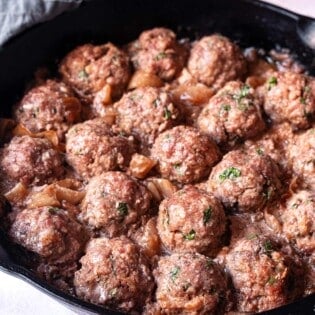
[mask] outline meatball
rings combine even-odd
[[[168,29],[164,28],[154,28],[154,29],[146,31],[140,34],[139,39],[129,45],[129,53],[135,69],[140,69],[146,72],[152,73],[158,76],[163,80],[170,81],[180,72],[184,65],[186,57],[186,53],[184,47],[177,42],[175,33]]]
[[[216,90],[220,89],[226,82],[237,79],[242,79],[246,71],[247,66],[246,65],[245,59],[240,50],[240,49],[227,38],[220,35],[210,35],[202,38],[193,45],[188,62],[188,69],[193,76],[199,81]]]
[[[281,184],[279,180],[279,171],[277,166],[269,156],[251,152],[249,153],[239,150],[235,150],[228,153],[224,156],[221,162],[214,167],[209,177],[207,189],[211,192],[228,208],[233,208],[241,212],[252,211],[258,211],[277,196],[281,188]]]
[[[15,107],[14,115],[17,121],[23,125],[32,132],[36,133],[48,130],[52,130],[56,131],[59,139],[64,141],[64,136],[70,126],[80,120],[81,104],[79,100],[74,95],[70,88],[63,83],[52,80],[47,80],[46,82],[28,91],[16,108]]]
[[[211,98],[207,105],[203,109],[198,117],[197,124],[198,128],[204,133],[208,135],[219,144],[230,143],[231,145],[235,144],[238,140],[246,139],[254,136],[261,132],[265,127],[260,110],[260,101],[255,97],[253,89],[246,85],[238,81],[233,81],[226,84],[215,96]]]
[[[201,134],[198,130],[192,127],[184,126],[178,126],[160,134],[157,138],[152,148],[151,154],[153,159],[158,161],[158,169],[162,176],[162,177],[182,183],[186,184],[195,182],[200,180],[208,175],[212,166],[220,159],[220,153],[215,143],[206,136]]]
[[[151,195],[145,187],[124,173],[118,172],[107,172],[100,175],[93,177],[86,186],[86,195],[81,204],[81,211],[79,218],[94,229],[102,231],[111,237],[116,236],[127,230],[132,224],[139,223],[142,216],[150,209]]]
[[[105,85],[109,85],[112,90],[112,97],[115,99],[119,98],[122,94],[130,78],[130,68],[128,56],[121,50],[112,44],[108,43],[99,46],[95,46],[91,44],[87,44],[77,47],[66,56],[61,63],[59,70],[65,82],[67,82],[80,96],[89,101],[92,100],[96,92],[100,91]]]
[[[251,237],[240,239],[235,245],[227,254],[225,258],[226,267],[232,279],[237,298],[237,309],[241,312],[259,312],[268,310],[287,303],[292,299],[293,295],[298,294],[298,288],[301,288],[301,278],[295,277],[294,270],[295,266],[293,261],[284,255],[281,251],[277,250],[277,246],[269,239],[253,235]]]
[[[89,178],[100,174],[105,171],[120,169],[124,170],[128,167],[131,157],[134,152],[134,148],[132,140],[124,137],[120,135],[116,135],[106,123],[103,119],[97,118],[98,119],[89,120],[73,126],[66,135],[66,157],[68,162],[81,177],[85,178]]]
[[[63,264],[76,261],[79,257],[83,250],[84,244],[86,240],[86,235],[81,225],[68,214],[65,210],[54,207],[45,206],[45,207],[26,209],[18,213],[10,229],[9,233],[14,242],[37,254],[46,261],[55,264]]]
[[[117,126],[124,132],[128,134],[132,134],[141,142],[143,146],[152,146],[158,134],[174,126],[179,121],[179,111],[173,103],[168,93],[157,88],[148,87],[144,88],[140,88],[134,91],[128,93],[123,96],[120,101],[115,104],[115,107],[118,113],[116,121]]]
[[[312,128],[297,136],[291,144],[289,148],[289,155],[291,159],[293,171],[296,176],[300,178],[303,186],[309,188],[313,191],[315,191],[315,176],[314,178],[315,170],[315,162],[314,158],[315,150],[315,128]]]
[[[226,222],[224,210],[222,206],[218,200],[206,192],[199,190],[193,186],[186,186],[169,197],[163,200],[159,207],[158,224],[158,231],[161,239],[166,248],[172,251],[191,252],[197,252],[212,255],[216,253],[220,245],[222,236],[225,231]]]
[[[224,313],[225,303],[228,293],[227,281],[223,272],[215,262],[209,258],[197,253],[180,253],[162,257],[153,273],[157,284],[156,296],[157,304],[163,308],[163,314],[193,314],[197,315],[206,314],[220,314]]]
[[[22,182],[24,184],[28,185],[30,184],[39,185],[51,182],[54,179],[62,177],[64,171],[63,162],[61,156],[52,146],[51,142],[44,138],[33,138],[29,136],[16,137],[18,136],[12,138],[11,142],[5,146],[1,153],[1,167],[5,174],[13,180]]]
[[[295,193],[288,198],[285,203],[275,206],[274,214],[278,220],[278,224],[280,224],[280,231],[276,232],[282,232],[286,239],[289,241],[302,252],[306,254],[310,254],[315,253],[315,197],[314,193],[304,190]]]
[[[274,74],[274,76],[270,77],[265,86],[264,107],[265,111],[272,120],[277,123],[287,121],[296,129],[305,129],[309,127],[311,118],[314,116],[315,108],[315,81],[301,74],[290,72],[279,72]]]
[[[82,265],[81,269],[75,273],[74,284],[76,293],[79,297],[96,304],[112,307],[121,311],[126,312],[134,310],[140,311],[147,300],[149,300],[154,286],[152,276],[147,262],[145,258],[139,250],[138,247],[127,238],[123,237],[111,239],[103,238],[92,239],[88,244],[85,256],[82,257],[80,261]]]

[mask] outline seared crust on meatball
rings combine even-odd
[[[147,30],[140,34],[139,39],[129,45],[128,51],[135,69],[140,69],[146,72],[152,73],[167,81],[171,80],[180,72],[184,65],[186,57],[186,52],[183,46],[177,42],[175,33],[168,29],[164,28],[153,28],[155,29]]]
[[[124,173],[120,172],[106,172],[91,179],[86,187],[86,195],[81,204],[81,212],[79,216],[80,220],[86,223],[93,229],[100,230],[110,237],[116,236],[127,231],[132,224],[140,223],[141,216],[145,214],[150,208],[151,196],[145,187]]]
[[[142,144],[144,146],[152,146],[155,139],[160,133],[172,127],[177,124],[180,116],[179,111],[173,103],[171,98],[168,93],[160,89],[151,87],[146,87],[144,88],[139,88],[124,95],[115,105],[118,115],[116,121],[117,126],[125,133],[134,135]]]
[[[77,47],[66,56],[61,63],[59,69],[64,81],[68,83],[81,97],[90,101],[92,100],[96,92],[100,91],[107,83],[112,89],[112,97],[115,99],[119,98],[123,92],[130,78],[130,68],[128,56],[121,50],[112,44],[108,43],[100,46],[95,46],[91,44],[87,44]]]
[[[206,192],[199,190],[193,186],[186,186],[169,197],[163,200],[159,207],[158,223],[157,225],[159,234],[162,241],[166,248],[172,251],[183,252],[197,252],[212,255],[216,253],[221,242],[221,237],[225,231],[226,223],[224,209],[218,200]]]
[[[254,94],[254,90],[248,86],[238,81],[233,81],[226,84],[223,88],[219,90],[217,94],[211,98],[206,106],[202,110],[198,118],[197,123],[198,128],[204,133],[208,135],[219,144],[229,143],[232,145],[239,140],[248,139],[258,134],[265,128],[265,124],[262,118],[260,107],[260,102]]]
[[[68,86],[61,82],[53,80],[47,80],[46,82],[28,91],[15,109],[14,114],[16,120],[32,132],[36,133],[48,130],[55,130],[60,140],[63,140],[65,134],[71,125],[79,121],[80,120],[81,104],[79,100]]]
[[[52,146],[51,142],[44,138],[33,138],[29,136],[16,137],[18,136],[12,138],[11,142],[2,149],[1,156],[1,168],[8,177],[16,181],[19,181],[27,185],[32,184],[39,185],[51,182],[54,179],[61,178],[64,172],[63,162],[61,156]]]
[[[156,297],[157,303],[163,310],[163,314],[193,314],[197,315],[206,314],[222,314],[224,311],[228,289],[226,277],[221,269],[214,261],[207,257],[197,253],[181,253],[163,257],[158,261],[158,266],[153,272],[157,284]]]
[[[221,161],[213,169],[209,177],[207,189],[214,194],[214,196],[221,200],[226,207],[231,209],[235,209],[241,212],[248,211],[258,211],[269,202],[273,200],[277,196],[281,189],[281,184],[279,180],[280,175],[278,168],[272,159],[266,155],[261,155],[255,152],[246,152],[239,150],[235,150],[226,154]]]
[[[98,119],[88,120],[82,123],[74,125],[68,132],[66,135],[66,157],[67,161],[74,169],[78,174],[84,178],[89,178],[101,174],[102,172],[120,169],[124,170],[128,167],[131,157],[134,152],[133,142],[131,140],[120,135],[116,135],[106,123],[103,119],[97,118]]]
[[[237,297],[237,309],[241,312],[259,312],[268,310],[287,303],[294,297],[300,293],[302,278],[295,277],[294,270],[295,266],[293,261],[279,250],[272,240],[257,235],[253,235],[247,238],[240,239],[235,245],[227,254],[225,258],[226,267],[231,277]]]
[[[195,42],[191,51],[188,61],[188,69],[193,76],[199,81],[216,90],[220,89],[226,83],[231,80],[242,79],[245,73],[247,68],[244,56],[242,54],[239,48],[226,37],[215,34],[217,35],[206,36]]]
[[[303,187],[311,189],[313,191],[315,191],[315,166],[314,162],[315,146],[315,128],[312,128],[296,136],[294,140],[291,144],[289,148],[289,155],[291,159],[293,171],[296,176],[301,179],[302,185]]]
[[[308,255],[315,254],[315,195],[313,191],[301,190],[289,196],[286,200],[276,204],[268,209],[268,216],[272,215],[276,220],[276,222],[267,217],[266,220],[270,227],[274,229],[276,233],[281,233],[285,238],[289,242],[297,248],[301,253]]]
[[[77,295],[82,298],[93,303],[115,308],[123,312],[140,311],[145,304],[150,298],[154,285],[152,276],[146,260],[139,250],[136,245],[127,238],[123,237],[111,239],[103,238],[92,239],[87,246],[86,253],[80,260],[82,267],[75,273],[74,284]]]
[[[151,154],[153,159],[158,162],[158,169],[162,176],[162,177],[182,183],[186,184],[195,182],[200,180],[208,175],[212,166],[220,159],[220,153],[215,143],[206,136],[202,134],[195,128],[187,126],[178,126],[160,134],[157,138],[152,148]]]
[[[33,252],[37,254],[42,258],[52,264],[63,264],[73,262],[77,260],[82,252],[86,239],[86,235],[82,226],[64,210],[59,208],[46,206],[44,207],[26,209],[18,213],[10,229],[9,234],[13,241]]]
[[[305,129],[309,127],[311,118],[314,116],[315,108],[315,83],[314,79],[311,79],[304,75],[292,72],[278,72],[268,79],[265,87],[264,106],[265,111],[274,122],[278,123],[286,121],[292,125],[294,129]]]

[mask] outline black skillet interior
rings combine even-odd
[[[303,32],[301,25],[315,23],[312,19],[302,17],[282,9],[254,0],[172,0],[147,1],[135,0],[106,0],[95,0],[86,2],[79,8],[71,12],[66,13],[50,21],[32,28],[13,38],[0,49],[0,98],[1,102],[0,117],[9,117],[12,105],[17,101],[24,91],[26,83],[30,81],[35,70],[41,66],[48,65],[53,73],[56,73],[56,66],[61,57],[77,45],[88,42],[99,43],[110,41],[116,44],[124,44],[136,38],[141,31],[157,26],[165,26],[173,29],[182,37],[196,38],[203,35],[218,32],[238,42],[241,47],[255,46],[267,50],[277,47],[287,47],[306,68],[310,74],[315,75],[315,54],[308,44],[300,37]],[[92,313],[117,314],[60,292],[42,281],[26,268],[18,253],[8,242],[4,235],[0,235],[0,268],[9,273],[18,276],[31,283],[43,291],[55,297],[70,307],[85,314]],[[301,315],[314,314],[315,297],[311,296],[302,300],[268,313],[269,314],[282,314]]]

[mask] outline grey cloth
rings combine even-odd
[[[78,7],[84,0],[0,0],[0,46],[6,42],[11,37],[17,34],[25,29],[38,23],[46,21],[55,17],[65,11]]]

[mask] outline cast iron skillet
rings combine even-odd
[[[193,39],[201,35],[216,32],[223,34],[238,42],[241,47],[255,46],[262,47],[267,50],[277,47],[288,47],[294,55],[306,68],[310,74],[315,75],[315,20],[288,11],[271,5],[254,0],[163,0],[147,1],[135,0],[131,1],[125,0],[95,0],[84,3],[80,8],[62,15],[53,20],[29,29],[6,43],[0,50],[0,117],[9,117],[12,105],[16,102],[23,93],[26,83],[30,81],[35,70],[40,66],[49,65],[54,74],[58,60],[77,45],[88,42],[99,43],[111,41],[117,44],[124,44],[136,38],[141,31],[157,26],[164,26],[169,27],[176,31],[180,37],[189,37]],[[83,301],[57,290],[41,280],[27,268],[27,262],[22,260],[19,251],[9,243],[4,234],[0,230],[0,269],[31,283],[42,291],[52,296],[77,312],[84,314],[120,314]],[[313,295],[291,304],[265,313],[268,314],[280,314],[302,315],[315,314],[315,296]]]

